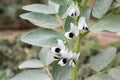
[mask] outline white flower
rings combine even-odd
[[[78,26],[79,30],[88,30],[88,26],[86,22],[85,17],[80,17],[78,22]]]
[[[62,59],[57,63],[61,66],[65,66],[67,64],[67,60],[68,59],[64,58]]]
[[[79,34],[79,30],[77,26],[76,26],[72,23],[70,23],[70,27],[71,27],[70,31],[65,33],[65,37],[69,39],[71,39],[78,36]]]
[[[80,15],[80,11],[78,7],[73,3],[69,6],[69,7],[67,11],[67,15],[71,16],[72,17],[78,17]]]
[[[58,45],[56,47],[52,47],[51,50],[52,52],[57,54],[60,53],[62,52],[60,51],[65,51],[65,46],[63,41],[59,39],[58,40]]]

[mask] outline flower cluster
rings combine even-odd
[[[80,53],[77,54],[71,51],[65,47],[64,41],[60,40],[58,40],[58,45],[56,47],[52,47],[51,50],[54,54],[54,58],[57,60],[59,60],[58,64],[62,65],[60,66],[64,66],[68,63],[66,62],[69,62],[69,65],[74,67],[76,63],[76,62],[78,59],[80,55]],[[67,39],[73,39],[75,37],[79,36],[79,34],[80,32],[88,30],[88,27],[86,22],[85,17],[80,17],[78,21],[78,25],[77,27],[74,23],[70,23],[70,31],[69,31],[64,34]],[[67,15],[74,18],[75,17],[79,17],[80,13],[80,11],[78,7],[73,3],[74,4],[71,4],[67,11]]]
[[[52,47],[51,50],[54,54],[54,58],[57,60],[61,60],[57,63],[61,65],[61,66],[65,66],[69,60],[69,66],[73,66],[74,67],[76,63],[76,62],[78,59],[80,55],[80,53],[77,54],[72,52],[73,51],[69,51],[65,46],[64,42],[62,40],[58,40],[58,45],[56,47]]]

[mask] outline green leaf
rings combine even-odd
[[[111,5],[113,0],[96,0],[95,6],[94,6],[92,11],[92,15],[97,18],[101,18],[105,13],[106,15],[106,13],[109,9]]]
[[[32,59],[25,61],[21,64],[19,66],[20,69],[29,68],[40,68],[45,66],[42,61],[35,59]]]
[[[22,8],[25,10],[34,12],[48,14],[54,14],[58,13],[59,7],[59,5],[50,1],[49,0],[48,5],[40,4],[33,4],[25,6]]]
[[[118,59],[120,63],[120,51],[118,54]]]
[[[90,6],[87,6],[83,12],[82,17],[83,15],[86,19],[86,21],[88,21],[90,17],[91,13],[91,9]]]
[[[69,1],[70,0],[50,0],[58,4],[63,5],[67,5]]]
[[[86,79],[84,80],[114,80],[112,77],[105,73],[97,73],[99,74],[95,74],[94,76],[89,77]]]
[[[58,64],[57,60],[56,62],[54,62],[52,73],[53,77],[54,80],[69,80],[71,72],[71,68],[68,63],[67,65],[63,67],[59,65]]]
[[[66,7],[68,6],[61,5],[59,9],[59,16],[63,19],[67,17],[66,12],[68,8]]]
[[[119,3],[120,3],[120,0],[115,0]]]
[[[66,32],[70,30],[70,23],[74,23],[73,17],[72,19],[69,15],[66,19],[65,23],[64,28]]]
[[[110,47],[101,52],[95,57],[91,60],[90,65],[90,67],[94,70],[98,72],[107,66],[114,58],[116,54],[117,49],[114,47]]]
[[[51,53],[51,50],[49,48],[45,47],[41,49],[39,55],[40,60],[47,66],[47,65],[51,64],[54,60],[53,53]]]
[[[22,18],[28,20],[35,25],[40,27],[49,28],[55,28],[60,27],[60,24],[58,20],[51,16],[46,14],[40,13],[28,12],[30,13],[26,13],[19,16]]]
[[[108,14],[110,15],[108,15],[95,24],[90,27],[90,31],[93,32],[98,32],[108,30],[106,31],[116,32],[120,32],[120,15]]]
[[[48,73],[43,72],[45,71],[37,70],[27,70],[29,71],[25,71],[20,73],[16,75],[12,78],[9,80],[50,80],[50,79],[47,74]]]
[[[119,67],[113,68],[107,73],[110,75],[110,76],[116,80],[120,80],[120,66],[117,66]]]
[[[45,47],[52,47],[57,45],[57,39],[65,39],[63,38],[65,37],[58,32],[53,30],[47,29],[37,29],[39,30],[35,30],[30,32],[23,36],[22,36],[21,40],[26,43],[38,46]]]

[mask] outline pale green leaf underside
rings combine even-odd
[[[9,80],[49,80],[49,78],[47,74],[48,73],[43,72],[45,71],[35,70],[27,70],[29,71],[25,71],[18,74]]]
[[[59,7],[59,5],[50,1],[49,0],[48,5],[40,4],[33,4],[25,6],[22,8],[25,10],[34,12],[48,14],[54,14],[58,13]]]
[[[59,9],[59,16],[63,19],[67,17],[66,13],[68,8],[66,7],[68,6],[65,6],[61,5]]]
[[[47,65],[51,64],[54,60],[53,52],[52,54],[51,51],[48,47],[44,47],[40,50],[39,55],[39,57],[42,62],[46,65]]]
[[[29,68],[40,68],[45,66],[42,61],[35,59],[32,59],[25,61],[21,64],[19,66],[20,69]]]
[[[30,13],[26,13],[19,16],[22,18],[28,20],[35,25],[40,27],[47,28],[55,28],[60,27],[61,24],[60,23],[57,19],[49,15],[41,13],[29,12]]]
[[[108,14],[110,15],[108,15],[102,19],[98,22],[93,25],[89,28],[91,32],[95,32],[106,31],[116,32],[120,32],[120,15]]]
[[[120,66],[119,66],[115,68],[113,68],[108,72],[108,74],[116,80],[120,80]]]
[[[40,29],[32,31],[21,37],[21,39],[23,42],[37,46],[46,47],[52,47],[57,45],[57,39],[64,39],[64,36],[62,35],[58,32],[53,30],[47,29]]]
[[[101,52],[95,57],[91,60],[90,65],[90,67],[94,70],[98,72],[99,71],[106,67],[114,58],[116,54],[117,49],[114,47],[110,47]]]
[[[113,0],[96,0],[95,6],[94,6],[92,11],[92,15],[97,18],[100,18],[109,10],[110,6],[111,5]]]
[[[118,59],[120,63],[120,51],[118,54]]]
[[[112,77],[105,73],[100,73],[98,74],[97,74],[93,76],[89,77],[86,79],[84,80],[114,80]]]

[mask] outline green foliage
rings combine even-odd
[[[106,13],[109,9],[111,5],[113,0],[96,0],[95,6],[94,6],[92,11],[92,15],[97,18],[102,18],[102,16],[106,14]]]
[[[68,63],[66,66],[62,67],[59,65],[58,66],[58,62],[54,62],[52,73],[53,77],[54,80],[65,80],[70,78],[71,70],[71,68]]]
[[[49,28],[55,28],[60,26],[60,24],[58,20],[51,16],[46,14],[41,13],[37,13],[32,12],[28,13],[20,15],[21,18],[29,20],[30,22],[40,27]]]
[[[49,78],[46,72],[39,70],[27,70],[29,71],[25,71],[18,74],[14,77],[11,79],[9,80],[45,80],[49,79]]]
[[[116,32],[120,32],[120,22],[119,24],[120,19],[120,15],[110,14],[106,16],[102,19],[90,27],[90,31],[94,32],[107,31]]]
[[[112,77],[105,73],[100,73],[95,75],[94,75],[84,80],[114,80]]]
[[[39,57],[41,61],[42,61],[45,66],[47,66],[53,62],[54,60],[53,54],[51,52],[49,48],[45,47],[44,49],[44,47],[40,50]]]
[[[24,6],[23,9],[29,11],[40,13],[49,14],[54,14],[58,13],[59,7],[60,6],[56,4],[50,1],[49,0],[48,5],[40,4],[35,4]]]
[[[87,6],[83,12],[82,17],[83,15],[86,19],[87,22],[90,18],[91,14],[91,10],[90,6]]]
[[[63,5],[67,5],[69,1],[70,0],[50,0],[58,4]]]
[[[95,57],[91,60],[90,65],[90,67],[98,72],[102,70],[104,68],[113,60],[116,54],[117,49],[115,47],[112,47],[108,48],[100,53]]]
[[[21,64],[19,66],[20,69],[29,68],[38,68],[45,67],[42,61],[35,59],[32,59],[25,61]]]
[[[64,27],[65,31],[66,32],[70,30],[70,24],[71,22],[74,23],[74,20],[70,17],[68,16],[66,19]]]
[[[116,80],[119,80],[120,78],[120,66],[113,68],[108,72],[109,75]]]
[[[48,29],[37,29],[39,30],[35,30],[31,32],[30,32],[27,34],[23,36],[22,36],[21,40],[26,43],[27,43],[38,46],[45,47],[49,47],[57,45],[57,39],[64,39],[64,38],[61,34],[56,31]]]

